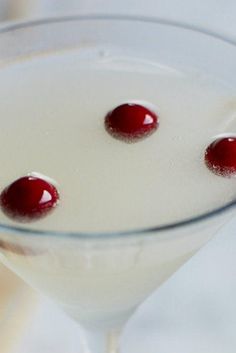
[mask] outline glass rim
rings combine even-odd
[[[4,231],[8,233],[42,236],[53,236],[63,238],[93,239],[106,238],[118,238],[124,236],[138,236],[146,234],[158,233],[157,235],[163,232],[177,229],[195,224],[199,224],[206,220],[214,218],[231,210],[236,207],[236,198],[231,201],[221,206],[200,214],[187,218],[157,226],[139,228],[130,230],[114,231],[94,232],[72,231],[74,232],[66,231],[40,230],[28,227],[24,227],[4,224],[5,223],[0,223],[0,231]],[[174,21],[164,18],[126,15],[92,14],[85,14],[81,15],[77,15],[54,17],[28,21],[16,22],[0,25],[0,35],[13,31],[46,25],[66,22],[81,21],[91,21],[96,20],[104,21],[108,20],[113,21],[119,21],[136,22],[154,24],[159,24],[165,26],[178,28],[205,35],[232,45],[236,48],[236,42],[233,40],[221,34],[199,26],[185,23],[180,21]]]

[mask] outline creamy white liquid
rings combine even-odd
[[[0,151],[0,188],[4,187],[17,178],[31,172],[41,173],[55,180],[61,195],[60,204],[50,216],[29,225],[38,229],[81,231],[115,231],[160,225],[191,217],[221,206],[235,197],[235,179],[222,178],[211,173],[204,164],[204,150],[216,135],[236,131],[236,92],[225,85],[200,73],[181,72],[128,59],[92,57],[88,59],[76,51],[34,59],[9,66],[0,71],[0,114],[1,120],[0,139],[2,147]],[[23,253],[8,245],[3,261],[34,287],[38,288],[59,302],[67,312],[85,325],[97,327],[117,327],[127,319],[136,306],[206,242],[216,231],[222,222],[216,219],[200,227],[196,225],[171,233],[138,236],[132,239],[127,238],[90,240],[74,239],[1,234],[2,239],[8,243],[18,244]],[[124,102],[141,101],[155,108],[160,118],[160,127],[152,136],[133,144],[128,144],[111,137],[104,129],[104,118],[109,110]],[[17,225],[1,213],[0,221]]]
[[[35,59],[9,66],[0,72],[0,94],[1,140],[0,159],[1,171],[0,188],[3,188],[17,178],[32,172],[41,173],[55,180],[58,184],[61,200],[59,207],[48,217],[29,226],[41,229],[80,231],[114,231],[140,228],[164,224],[191,217],[220,206],[235,197],[235,179],[224,179],[209,172],[204,163],[204,150],[216,135],[233,131],[236,126],[236,99],[231,91],[221,84],[203,75],[180,72],[146,64],[132,66],[132,59],[103,59],[95,58],[87,61],[75,52],[69,52],[64,54]],[[140,101],[156,110],[160,119],[159,129],[151,136],[137,143],[129,144],[114,139],[104,130],[104,118],[108,111],[120,104],[128,101]],[[1,214],[0,218],[2,222],[11,222]]]

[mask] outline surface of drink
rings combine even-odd
[[[57,184],[61,196],[60,201],[54,212],[43,219],[28,225],[18,223],[1,213],[0,220],[4,223],[41,230],[84,232],[114,232],[159,226],[200,215],[223,205],[235,198],[235,179],[219,177],[208,170],[204,162],[205,149],[215,136],[233,132],[235,128],[236,97],[232,87],[200,72],[180,71],[154,63],[136,60],[129,57],[115,57],[103,52],[95,52],[84,49],[30,58],[4,67],[0,72],[0,93],[1,97],[0,114],[2,121],[0,134],[2,147],[0,155],[2,188],[19,177],[32,172],[39,173],[53,179]],[[50,295],[62,305],[68,313],[85,324],[115,326],[124,321],[142,300],[168,277],[209,239],[219,226],[217,221],[210,230],[196,227],[188,234],[183,230],[174,237],[160,237],[146,243],[143,238],[127,241],[109,239],[80,244],[75,240],[44,238],[36,252],[32,251],[34,239],[14,237],[14,242],[23,248],[23,252],[6,249],[5,263],[32,285]],[[104,119],[108,111],[125,102],[137,102],[150,108],[158,114],[160,121],[158,129],[150,136],[135,143],[126,143],[110,136],[104,128]],[[10,236],[6,235],[8,243]]]
[[[180,72],[152,63],[135,61],[130,58],[100,57],[88,51],[69,51],[59,55],[46,55],[10,65],[1,70],[0,92],[1,96],[0,115],[2,119],[1,130],[1,145],[0,162],[2,167],[1,180],[1,189],[17,178],[32,172],[38,172],[56,181],[61,195],[61,203],[54,213],[30,226],[39,229],[93,232],[148,228],[186,219],[206,212],[222,205],[235,197],[235,179],[217,177],[206,168],[204,161],[205,148],[215,136],[234,131],[236,125],[235,121],[236,101],[233,90],[216,80],[197,72]],[[159,115],[160,125],[158,129],[153,135],[138,142],[128,144],[111,137],[104,129],[104,118],[109,111],[122,103],[135,101],[150,107]],[[0,220],[5,223],[10,221],[1,214]]]

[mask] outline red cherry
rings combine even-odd
[[[126,142],[134,142],[152,134],[156,130],[158,126],[158,116],[147,108],[141,105],[133,103],[127,103],[121,105],[117,107],[113,110],[109,112],[105,118],[105,126],[107,131],[114,137],[118,139],[124,140]]]
[[[224,138],[219,138],[212,142],[207,148],[205,154],[205,162],[208,168],[213,172],[218,175],[229,177],[236,174],[236,137],[222,137]]]
[[[8,216],[13,219],[21,221],[25,221],[36,220],[44,216],[50,212],[56,205],[59,199],[59,195],[57,189],[51,184],[45,180],[35,176],[24,176],[15,181],[3,190],[0,196],[0,204],[3,212]]]

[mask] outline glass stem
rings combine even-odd
[[[119,353],[119,344],[120,330],[118,329],[104,330],[100,330],[96,329],[98,330],[87,330],[82,332],[84,333],[82,338],[83,342],[83,353]]]

